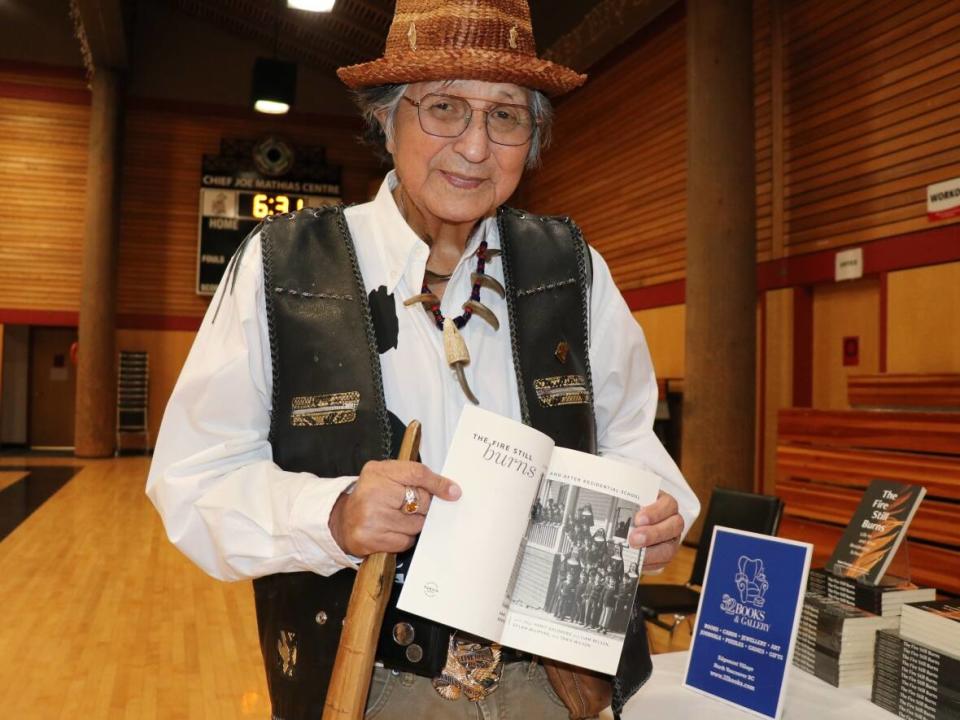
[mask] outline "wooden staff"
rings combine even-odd
[[[377,644],[386,606],[389,599],[396,569],[396,554],[380,552],[369,555],[362,563],[354,583],[326,697],[323,720],[361,720],[364,715],[375,658]],[[417,457],[421,435],[421,424],[415,420],[407,426],[397,460],[412,460]]]

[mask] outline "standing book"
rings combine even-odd
[[[926,491],[922,486],[883,480],[873,480],[868,487],[826,566],[827,570],[836,575],[855,579],[867,585],[879,585],[906,533],[907,529]]]
[[[459,483],[463,494],[456,503],[433,499],[398,601],[399,608],[512,648],[608,674],[616,673],[625,636],[626,622],[634,599],[642,554],[626,545],[630,521],[638,508],[656,501],[660,478],[643,469],[604,458],[555,446],[549,437],[533,428],[469,405],[461,417],[441,474]],[[563,512],[547,513],[546,507],[563,507]]]

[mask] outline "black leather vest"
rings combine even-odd
[[[403,428],[385,407],[379,359],[367,295],[341,206],[271,217],[260,226],[266,302],[273,372],[273,388],[270,437],[275,462],[285,470],[330,477],[358,474],[367,461],[388,458],[397,452]],[[568,218],[545,218],[502,207],[498,216],[511,340],[523,421],[550,435],[558,445],[596,453],[596,434],[588,351],[590,255],[578,228]],[[328,578],[307,572],[276,574],[254,580],[258,626],[274,717],[283,720],[319,720],[356,571],[343,570]],[[444,664],[449,628],[396,610],[397,584],[385,620],[377,656],[384,666],[436,677]],[[642,616],[635,604],[614,689],[614,708],[617,712],[649,675],[651,668]],[[399,621],[411,623],[424,656],[411,659],[390,637],[391,628]],[[559,341],[565,342],[566,352],[557,352]],[[401,567],[409,555],[397,559]]]

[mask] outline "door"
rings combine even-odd
[[[815,286],[813,300],[813,407],[820,409],[848,409],[847,378],[850,374],[877,373],[879,368],[880,316],[880,287],[878,278],[872,277],[851,281]]]
[[[70,347],[77,339],[77,330],[73,328],[35,327],[30,328],[30,371],[29,444],[33,447],[48,447],[69,448],[74,446],[74,421],[76,386],[76,369],[70,359]]]

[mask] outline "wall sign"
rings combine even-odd
[[[288,213],[307,207],[315,207],[340,202],[341,168],[326,164],[325,151],[320,147],[294,147],[280,138],[269,137],[261,140],[222,140],[219,155],[203,155],[200,194],[196,292],[201,295],[213,295],[231,257],[244,238],[268,215]]]
[[[863,277],[863,252],[862,248],[859,247],[837,252],[835,256],[835,280],[837,281],[857,279]]]
[[[928,220],[935,221],[960,216],[960,177],[938,183],[927,186],[927,208]]]

